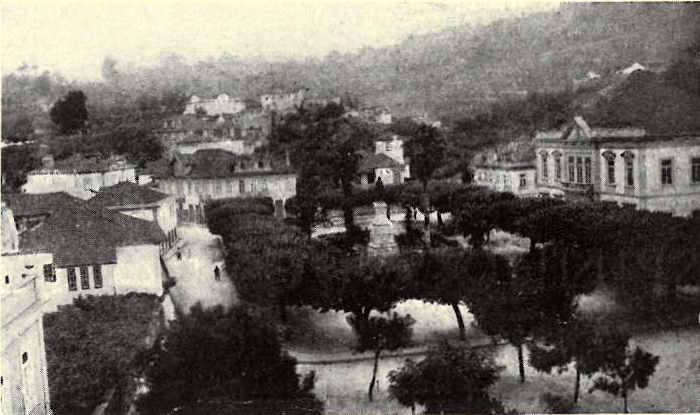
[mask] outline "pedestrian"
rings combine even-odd
[[[182,255],[180,250],[178,249],[176,253],[176,255],[177,259],[181,261],[182,259]]]
[[[220,270],[218,266],[219,265],[215,266],[214,271],[215,279],[216,281],[220,281]]]

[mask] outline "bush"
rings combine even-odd
[[[547,413],[558,414],[572,413],[575,408],[575,405],[571,399],[559,395],[553,394],[549,392],[545,392],[540,396],[540,400],[543,404],[546,409]]]

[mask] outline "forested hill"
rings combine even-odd
[[[191,64],[176,55],[165,57],[157,67],[129,66],[119,60],[105,59],[103,71],[104,83],[74,83],[69,87],[82,89],[87,96],[91,118],[101,113],[114,113],[114,109],[145,108],[176,102],[193,93],[204,95],[224,92],[251,100],[274,89],[289,90],[303,86],[317,96],[344,96],[347,91],[364,105],[388,105],[397,116],[426,111],[445,121],[453,121],[469,114],[469,110],[518,91],[538,92],[564,89],[590,71],[604,75],[636,61],[651,69],[666,66],[689,44],[700,24],[700,3],[632,3],[564,4],[555,10],[502,19],[483,26],[450,28],[434,33],[410,37],[397,45],[384,48],[366,48],[356,53],[343,54],[331,53],[324,58],[301,61],[271,62],[228,55]],[[17,94],[15,85],[24,85],[11,75],[3,77],[3,118],[13,112],[13,108],[28,108],[21,102],[26,94]],[[64,92],[68,85],[61,88],[43,88],[50,92]],[[58,96],[51,96],[42,100],[52,102]]]

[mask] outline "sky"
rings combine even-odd
[[[420,34],[466,23],[479,24],[509,12],[556,6],[557,0],[442,0],[430,1],[408,0],[244,0],[217,1],[205,0],[137,1],[115,0],[72,1],[54,0],[3,0],[0,12],[0,45],[3,75],[12,72],[24,63],[60,73],[68,79],[97,80],[101,78],[101,69],[104,58],[109,55],[121,63],[153,64],[164,54],[177,53],[192,61],[228,54],[244,57],[258,56],[271,59],[321,57],[334,50],[343,53],[352,52],[366,46],[379,47],[398,43],[411,34]]]

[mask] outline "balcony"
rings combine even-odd
[[[582,193],[589,192],[593,192],[594,188],[592,184],[588,183],[565,182],[561,181],[561,186],[565,191]]]

